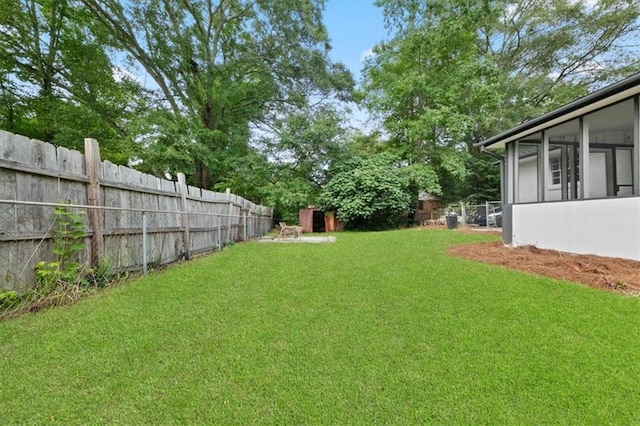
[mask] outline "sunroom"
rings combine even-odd
[[[505,244],[513,246],[533,245],[537,247],[582,254],[591,254],[640,260],[640,109],[639,105],[640,73],[623,80],[480,143],[481,149],[505,148],[502,162],[503,238]]]

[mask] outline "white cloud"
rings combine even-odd
[[[360,58],[363,62],[370,57],[374,56],[373,48],[369,48],[361,54],[361,58]]]

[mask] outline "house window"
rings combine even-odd
[[[578,119],[574,119],[550,128],[544,132],[549,138],[549,183],[546,194],[545,201],[568,200],[578,199],[579,183],[580,153],[579,146],[579,136],[580,128]]]
[[[561,162],[560,157],[550,158],[550,162],[551,184],[553,185],[560,185],[561,183]]]

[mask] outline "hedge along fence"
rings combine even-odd
[[[146,269],[147,262],[160,265],[218,249],[232,241],[240,241],[264,235],[273,225],[273,212],[271,208],[255,204],[229,192],[219,193],[187,185],[184,174],[179,173],[177,182],[163,179],[105,161],[101,161],[98,141],[85,138],[85,154],[11,133],[0,131],[0,288],[20,290],[34,284],[33,267],[40,260],[54,260],[52,234],[55,206],[60,205],[82,215],[86,230],[85,247],[80,260],[88,266],[109,264],[112,271]]]

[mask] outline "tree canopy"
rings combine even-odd
[[[298,209],[321,201],[328,208],[337,208],[331,197],[342,200],[345,219],[361,224],[368,220],[346,205],[346,194],[357,177],[376,176],[398,189],[373,196],[374,204],[389,196],[389,214],[395,219],[398,211],[410,211],[420,190],[440,196],[443,201],[499,199],[499,169],[475,148],[474,143],[639,69],[640,5],[635,0],[376,0],[384,15],[389,38],[380,42],[364,65],[362,83],[354,93],[355,80],[344,64],[330,60],[330,37],[323,22],[324,0],[0,0],[0,128],[77,149],[85,136],[99,139],[104,158],[123,165],[135,159],[138,169],[161,176],[184,171],[190,184],[210,189],[232,188],[236,193],[275,207],[280,215],[292,221]],[[381,127],[368,134],[351,129],[345,119],[349,101],[356,101],[380,120]],[[379,184],[365,190],[375,194]]]
[[[118,163],[126,162],[135,152],[125,147],[125,121],[133,109],[133,100],[139,95],[139,88],[127,81],[116,79],[112,71],[112,65],[103,42],[87,29],[85,21],[87,16],[74,2],[66,0],[49,1],[31,0],[0,0],[0,128],[73,148],[81,147],[84,136],[98,138],[104,142],[104,151],[107,157]]]
[[[364,80],[361,94],[365,105],[380,118],[389,136],[389,143],[411,163],[426,163],[434,167],[440,178],[445,196],[476,197],[480,193],[495,199],[499,198],[498,186],[493,192],[472,187],[478,181],[477,171],[488,172],[487,168],[469,169],[471,165],[494,160],[484,159],[469,160],[469,156],[479,157],[473,143],[583,95],[589,90],[630,73],[638,63],[635,51],[640,33],[640,5],[632,0],[591,2],[568,0],[539,1],[395,0],[378,0],[377,4],[384,10],[386,24],[392,37],[376,46],[364,69]]]
[[[194,1],[144,0],[133,2],[114,0],[79,0],[108,36],[108,43],[114,49],[125,54],[131,64],[140,68],[154,83],[166,119],[192,130],[189,138],[180,142],[184,151],[191,152],[192,182],[208,188],[226,176],[234,159],[245,155],[252,126],[271,125],[273,121],[290,110],[306,106],[310,101],[334,96],[339,99],[349,99],[354,79],[344,66],[328,59],[329,39],[322,21],[323,2],[314,0],[255,1],[251,0],[198,0]],[[149,142],[148,148],[154,151],[175,152],[175,143],[162,135]],[[156,126],[151,117],[143,117],[148,125]]]
[[[354,83],[353,77],[343,64],[330,61],[328,54],[331,46],[322,19],[324,2],[320,0],[251,1],[247,0],[144,0],[133,2],[117,0],[0,0],[0,95],[5,100],[0,122],[5,129],[75,148],[88,136],[99,138],[106,153],[124,152],[124,161],[138,156],[144,170],[161,175],[181,171],[187,173],[190,183],[209,188],[228,178],[237,159],[251,154],[249,143],[258,128],[263,133],[272,130],[276,121],[333,101],[349,101]],[[128,144],[129,149],[123,149],[119,140]]]

